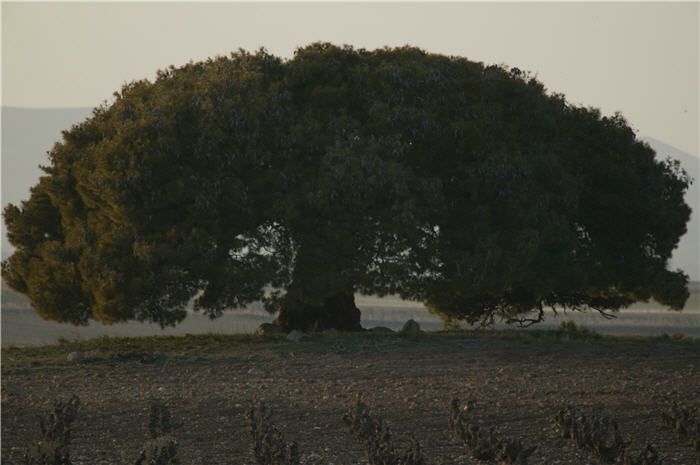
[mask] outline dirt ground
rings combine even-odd
[[[558,437],[552,427],[552,418],[560,407],[571,404],[586,412],[608,415],[616,419],[633,452],[651,442],[666,457],[665,464],[700,465],[700,454],[661,423],[660,414],[674,399],[689,407],[700,405],[700,344],[670,342],[509,340],[488,338],[407,338],[387,337],[369,338],[359,345],[339,337],[290,343],[260,344],[242,351],[217,349],[195,355],[186,351],[167,353],[153,361],[101,359],[93,362],[53,364],[38,362],[7,366],[8,355],[3,351],[2,390],[2,456],[15,463],[22,450],[39,437],[37,415],[48,414],[53,400],[76,393],[83,403],[72,436],[72,457],[75,464],[132,464],[146,439],[149,399],[162,399],[185,424],[176,431],[182,465],[253,464],[249,429],[245,415],[252,399],[266,400],[272,409],[275,423],[289,439],[298,441],[303,463],[343,465],[362,464],[367,462],[359,443],[349,433],[341,418],[359,394],[375,415],[384,417],[394,434],[394,441],[403,447],[412,437],[419,441],[429,464],[477,464],[447,429],[451,398],[473,395],[478,399],[475,415],[487,426],[496,426],[502,435],[521,437],[526,446],[538,445],[529,463],[578,465],[599,463],[591,454]]]

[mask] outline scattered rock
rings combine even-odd
[[[301,341],[304,337],[304,336],[300,331],[296,330],[292,330],[287,336],[286,338],[288,341],[297,342]]]
[[[382,326],[378,326],[371,328],[369,331],[373,333],[382,334],[390,334],[395,332],[390,328]],[[409,320],[412,321],[414,320]]]
[[[84,357],[82,353],[83,352],[75,351],[77,352],[72,352],[68,354],[67,359],[69,362],[78,363],[82,361],[83,361]]]
[[[415,320],[411,319],[409,319],[403,326],[401,330],[402,333],[414,335],[419,333],[421,330],[420,331],[420,326]]]
[[[256,334],[262,336],[270,336],[281,335],[285,332],[281,326],[270,323],[261,323],[256,330]]]
[[[163,354],[161,354],[157,352],[150,352],[141,354],[139,359],[141,363],[153,363],[158,361],[164,358]]]

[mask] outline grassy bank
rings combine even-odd
[[[417,335],[408,335],[397,332],[392,334],[354,333],[317,333],[306,335],[301,342],[289,342],[282,336],[259,336],[247,334],[224,335],[220,334],[211,334],[176,336],[127,337],[103,337],[82,341],[64,341],[58,344],[33,347],[10,347],[2,349],[2,368],[48,365],[63,365],[76,363],[68,359],[70,354],[78,353],[82,363],[94,363],[133,360],[153,361],[160,358],[185,359],[215,359],[245,356],[253,353],[258,355],[282,353],[334,353],[338,354],[371,351],[399,350],[403,348],[417,348],[472,340],[487,339],[526,344],[565,344],[573,342],[594,341],[613,344],[630,342],[652,344],[667,343],[700,344],[700,338],[689,338],[682,334],[666,335],[654,337],[601,335],[569,322],[563,324],[559,330],[467,330],[422,332]]]

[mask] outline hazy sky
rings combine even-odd
[[[154,77],[157,69],[227,53],[238,48],[255,49],[263,45],[274,54],[290,58],[295,48],[318,40],[369,48],[410,44],[434,52],[459,55],[487,63],[502,63],[533,71],[550,90],[563,93],[574,103],[600,107],[606,115],[620,110],[641,135],[655,137],[690,153],[698,155],[698,3],[350,3],[2,3],[2,104],[8,106],[37,107],[97,106],[128,80]]]

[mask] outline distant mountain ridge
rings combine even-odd
[[[46,154],[62,136],[61,131],[69,129],[91,115],[92,108],[32,108],[2,107],[2,204],[3,208],[9,203],[18,204],[29,197],[29,190],[38,180],[42,173],[38,166],[50,163]],[[690,275],[691,280],[700,280],[700,158],[651,137],[642,137],[657,153],[658,158],[663,159],[669,156],[680,161],[681,166],[696,180],[686,194],[686,201],[693,210],[687,233],[682,239],[671,260],[671,268],[681,268]],[[2,230],[2,257],[7,257],[13,248],[6,239],[3,223]]]

